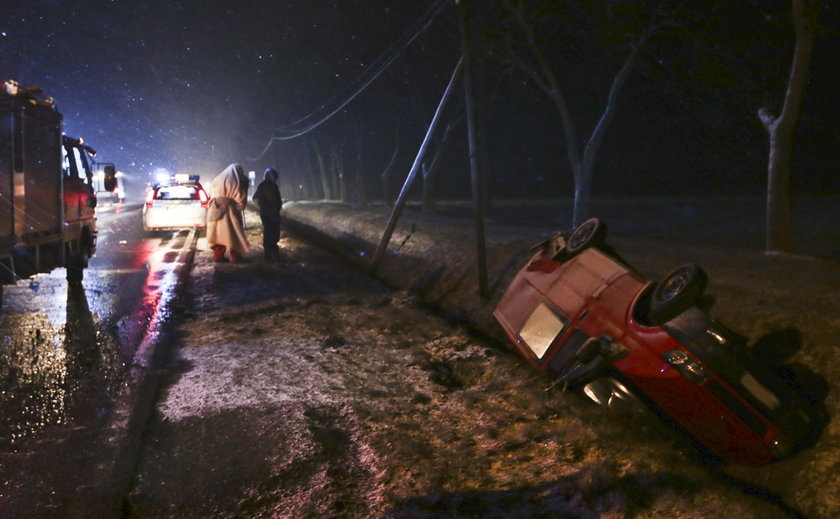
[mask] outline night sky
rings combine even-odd
[[[363,166],[373,187],[395,147],[399,146],[398,178],[406,174],[461,50],[458,15],[452,0],[375,81],[327,122],[300,138],[277,142],[262,154],[272,135],[287,135],[323,117],[355,90],[437,2],[430,0],[182,0],[36,0],[3,2],[0,24],[0,77],[42,87],[63,113],[66,134],[82,137],[99,152],[99,161],[113,162],[133,180],[150,181],[156,169],[202,175],[206,181],[233,161],[258,172],[271,165],[299,180],[317,169],[313,149],[342,149],[348,176]],[[595,195],[627,194],[762,193],[766,179],[767,138],[755,112],[766,101],[777,114],[788,71],[793,39],[787,0],[733,2],[718,0],[698,6],[688,3],[678,31],[663,31],[648,43],[619,100],[617,112],[596,165]],[[476,57],[477,92],[488,176],[494,192],[520,196],[570,196],[572,183],[557,113],[542,93],[483,46]],[[628,28],[607,17],[637,9],[606,9],[603,20],[583,11],[601,3],[570,2],[569,15],[539,23],[540,37],[560,75],[583,141],[597,120],[613,76],[627,52]],[[823,192],[840,190],[837,169],[840,127],[832,116],[840,81],[835,50],[840,39],[837,8],[825,1],[822,32],[818,38],[794,155],[794,189]],[[447,162],[449,185],[469,186],[462,125]],[[490,2],[478,1],[477,34],[494,32]],[[456,97],[446,121],[462,119],[463,97]]]
[[[25,86],[37,85],[54,98],[64,117],[66,134],[84,137],[99,153],[98,160],[112,162],[131,176],[144,176],[158,168],[211,176],[231,162],[243,162],[250,168],[274,131],[307,116],[353,87],[352,80],[361,74],[429,9],[424,0],[260,1],[177,1],[35,0],[4,3],[0,31],[0,77],[15,79]],[[397,88],[392,75],[377,80],[392,83],[376,87]]]

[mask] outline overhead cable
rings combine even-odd
[[[255,161],[261,159],[275,141],[290,140],[301,136],[315,129],[328,120],[345,107],[357,97],[391,65],[407,48],[417,37],[425,31],[449,0],[437,0],[402,36],[345,87],[341,92],[347,92],[354,84],[362,83],[349,94],[338,94],[319,106],[319,108],[302,118],[283,126],[275,131],[264,148],[257,156],[249,159]],[[306,122],[317,117],[320,117],[313,122]],[[337,101],[336,107],[328,107]]]

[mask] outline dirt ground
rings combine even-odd
[[[126,511],[126,517],[537,518],[718,517],[833,517],[839,513],[840,429],[831,421],[815,446],[790,459],[759,468],[730,467],[703,458],[687,441],[655,420],[610,414],[544,380],[496,338],[477,335],[429,310],[413,291],[390,289],[334,256],[288,236],[281,242],[284,262],[264,263],[255,249],[248,264],[212,264],[205,244],[199,243],[185,315],[176,335],[178,346],[168,364],[166,381]],[[713,313],[755,343],[777,340],[819,381],[839,380],[834,353],[840,333],[840,268],[836,260],[805,257],[767,257],[753,250],[671,243],[667,254],[650,254],[663,248],[660,241],[617,235],[611,242],[642,272],[660,276],[685,257],[706,267],[716,301]],[[836,395],[824,399],[830,415],[837,411]],[[258,229],[250,229],[251,243],[258,243]]]

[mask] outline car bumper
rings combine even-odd
[[[202,228],[206,227],[206,209],[182,208],[171,208],[164,207],[160,208],[145,208],[143,216],[144,229],[149,230],[181,229],[198,228]]]

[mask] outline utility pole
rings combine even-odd
[[[457,64],[427,131],[426,135],[395,203],[391,216],[381,239],[369,265],[369,273],[374,276],[383,257],[402,211],[407,201],[409,193],[416,177],[432,136],[439,122],[442,113],[462,72],[464,62],[462,58]]]
[[[446,89],[427,131],[426,135],[398,197],[385,231],[369,264],[369,274],[375,275],[389,243],[397,222],[407,201],[408,195],[416,177],[432,136],[439,122],[440,116],[461,74],[463,73],[469,149],[469,160],[471,172],[471,185],[476,244],[476,256],[480,297],[485,298],[489,295],[486,259],[486,248],[484,227],[483,180],[478,157],[478,135],[473,98],[473,89],[469,25],[469,14],[466,4],[469,0],[455,0],[460,10],[462,41],[462,55]]]
[[[468,135],[469,159],[471,174],[471,184],[476,244],[476,258],[479,280],[479,293],[481,298],[486,298],[488,294],[488,281],[486,261],[486,248],[484,226],[484,208],[482,192],[483,180],[478,157],[478,143],[473,96],[472,63],[471,41],[469,30],[469,21],[468,0],[455,0],[460,7],[462,40],[462,57],[464,64],[464,79],[465,101]]]

